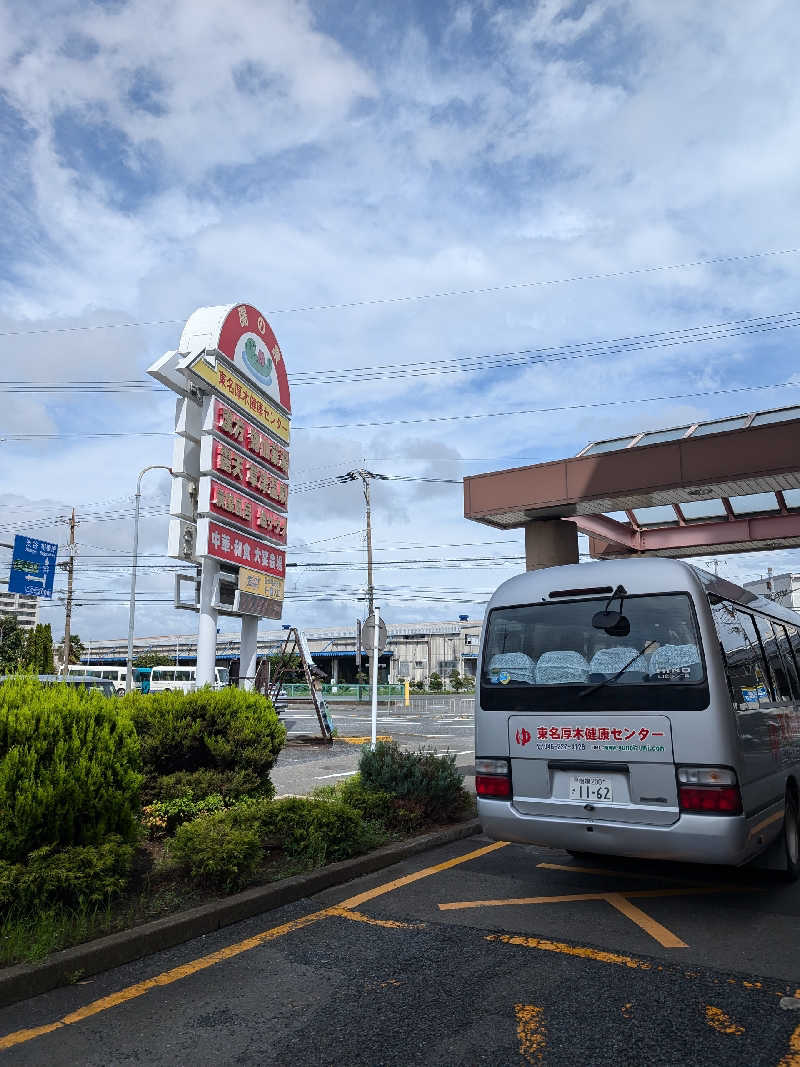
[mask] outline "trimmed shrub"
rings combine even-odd
[[[31,852],[22,863],[0,862],[0,911],[12,910],[31,913],[56,905],[78,908],[103,904],[124,890],[128,882],[134,849],[118,836],[112,835],[99,846],[78,846],[56,851],[49,846]]]
[[[400,750],[396,742],[378,742],[373,752],[368,746],[362,750],[359,766],[360,779],[366,790],[388,793],[420,807],[425,819],[431,821],[445,821],[462,814],[470,804],[469,794],[463,789],[462,778],[455,766],[455,756],[451,754],[439,756],[429,751],[406,752]]]
[[[169,857],[196,882],[228,892],[239,890],[250,881],[263,860],[264,852],[257,829],[233,824],[228,811],[199,818],[181,825],[169,847]]]
[[[402,798],[387,792],[368,790],[358,774],[343,782],[315,790],[313,796],[324,800],[341,802],[358,812],[364,821],[376,823],[389,831],[409,833],[419,828],[424,821],[422,805],[410,798]]]
[[[65,685],[43,686],[33,678],[21,676],[0,685],[0,860],[20,861],[37,848],[99,844],[114,833],[127,842],[135,839],[141,777],[139,744],[134,727],[119,701],[102,696],[99,692]]]
[[[144,794],[146,800],[168,799],[192,789],[198,795],[218,792],[229,797],[270,789],[269,773],[285,740],[286,731],[268,700],[259,694],[231,688],[217,691],[205,687],[194,692],[164,691],[148,694],[132,693],[123,698],[139,736],[146,779]]]

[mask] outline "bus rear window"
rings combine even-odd
[[[623,610],[626,623],[621,634],[593,627],[592,617],[605,607],[605,600],[589,599],[498,608],[490,613],[482,658],[481,701],[484,708],[592,710],[707,706],[708,696],[701,645],[692,602],[687,594],[677,593],[625,597]]]

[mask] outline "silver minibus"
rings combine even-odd
[[[486,833],[495,839],[560,847],[572,851],[739,866],[769,849],[769,866],[779,865],[792,880],[800,875],[798,800],[800,793],[800,615],[682,561],[652,557],[578,564],[527,572],[504,583],[490,599],[483,628],[476,690],[475,763],[479,815]]]

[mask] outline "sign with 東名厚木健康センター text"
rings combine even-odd
[[[218,358],[213,366],[202,355],[191,363],[189,370],[213,390],[235,406],[247,412],[248,416],[272,432],[288,445],[290,435],[289,430],[289,418],[280,412],[268,398],[255,392],[236,374],[232,372]]]

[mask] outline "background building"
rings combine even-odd
[[[15,616],[19,625],[26,629],[34,628],[38,622],[38,616],[39,598],[26,596],[9,592],[6,584],[0,588],[0,616]]]
[[[766,577],[756,581],[744,583],[745,588],[793,610],[800,611],[800,574],[795,573],[771,574],[771,568]]]
[[[475,676],[482,620],[462,616],[457,621],[388,624],[388,644],[379,661],[379,678],[380,682],[427,681],[434,672],[446,679],[455,668],[460,675]],[[310,628],[304,631],[315,663],[332,683],[356,682],[356,629],[352,626],[338,628]],[[167,656],[177,664],[190,665],[196,663],[196,637],[192,635],[164,635],[137,638],[134,643],[134,657],[147,652]],[[84,664],[125,663],[127,651],[127,637],[106,641],[92,641],[82,659]],[[239,635],[219,633],[217,645],[217,661],[221,666],[239,658]],[[287,637],[286,628],[259,633],[258,655],[270,655],[280,651]],[[368,663],[365,657],[361,670],[367,673]]]

